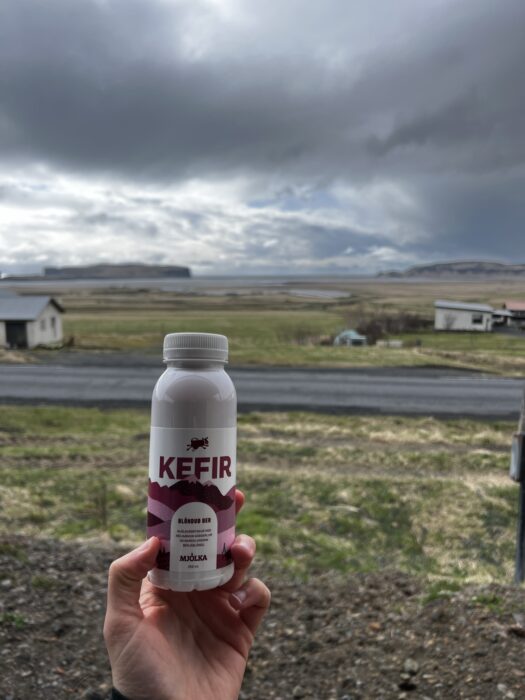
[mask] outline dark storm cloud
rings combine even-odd
[[[31,0],[4,3],[0,16],[0,61],[3,67],[0,89],[1,98],[0,141],[4,156],[31,160],[41,158],[81,169],[91,168],[122,172],[132,177],[184,176],[187,172],[217,165],[232,166],[262,159],[269,163],[298,154],[304,146],[305,134],[296,139],[291,133],[293,115],[275,108],[274,102],[289,102],[288,85],[276,62],[245,66],[241,60],[195,61],[182,57],[177,50],[183,39],[186,10],[183,5],[144,1],[84,2],[73,5],[67,0],[52,0],[44,4]],[[301,97],[292,102],[300,109]]]
[[[342,226],[332,226],[328,223],[322,224],[315,224],[302,221],[288,220],[275,215],[270,221],[263,221],[248,225],[246,238],[243,244],[243,255],[247,260],[273,258],[278,254],[283,262],[288,262],[291,257],[299,255],[304,251],[304,257],[309,258],[321,263],[325,260],[347,255],[364,255],[372,248],[389,245],[391,241],[381,234],[367,233]],[[268,241],[276,240],[276,244],[269,246]]]
[[[434,234],[430,240],[418,243],[414,247],[423,259],[437,258],[441,249],[454,258],[477,258],[488,259],[492,257],[516,262],[525,258],[523,251],[525,212],[525,200],[523,196],[525,179],[521,173],[510,169],[506,172],[501,172],[497,178],[487,177],[476,179],[450,176],[446,182],[429,179],[420,185],[427,208],[427,216],[432,223]]]
[[[388,45],[371,54],[347,55],[335,69],[329,59],[340,47],[341,37],[332,37],[333,16],[319,27],[318,42],[322,44],[323,32],[331,41],[327,59],[316,57],[313,44],[293,45],[296,29],[290,25],[290,50],[271,51],[271,24],[261,25],[252,42],[258,49],[236,56],[220,48],[194,58],[183,51],[193,12],[189,4],[139,0],[88,0],[72,4],[67,0],[6,0],[0,10],[1,115],[0,138],[4,157],[50,160],[81,169],[92,168],[123,172],[132,177],[182,176],[220,168],[263,169],[282,166],[303,177],[317,163],[319,175],[338,176],[356,166],[379,167],[368,155],[382,156],[405,146],[446,149],[479,148],[496,158],[498,149],[515,160],[524,156],[520,116],[525,108],[520,70],[525,58],[525,6],[519,2],[469,2],[456,4],[457,15],[447,12],[447,3],[423,36],[412,36],[407,26],[402,46]],[[337,21],[347,26],[350,37],[357,5],[340,3]]]
[[[460,145],[473,140],[478,141],[486,135],[487,128],[482,119],[483,114],[478,100],[473,95],[468,95],[438,109],[435,113],[424,114],[394,128],[386,138],[371,137],[368,143],[370,152],[374,155],[383,156],[395,149],[409,146],[422,147],[432,144],[443,146],[451,145],[455,143]]]
[[[81,229],[131,231],[147,238],[163,237],[170,230],[192,231],[210,241],[218,228],[216,213],[205,207],[173,207],[150,191],[156,185],[184,183],[191,179],[245,178],[253,211],[250,224],[243,213],[242,240],[230,244],[232,253],[278,261],[280,251],[300,247],[306,260],[334,259],[351,249],[362,257],[379,249],[397,250],[401,260],[409,246],[423,258],[513,256],[523,234],[525,171],[525,90],[522,74],[525,57],[525,4],[519,0],[444,0],[425,3],[403,0],[394,5],[376,0],[366,3],[327,0],[322,7],[292,0],[278,3],[252,3],[151,0],[5,0],[0,6],[0,161],[5,169],[42,165],[55,171],[107,178],[108,186],[121,181],[149,187],[149,192],[126,194],[128,203],[119,214],[88,206],[72,215]],[[46,197],[13,180],[0,185],[0,200],[32,206]],[[157,209],[159,220],[132,221],[128,211]],[[224,230],[238,222],[237,214],[225,209],[221,214]],[[314,222],[280,213],[323,212]],[[345,187],[353,192],[348,201],[335,194]],[[386,194],[376,194],[377,184],[387,183]],[[261,220],[257,209],[268,211]]]

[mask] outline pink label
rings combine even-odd
[[[231,560],[230,548],[235,537],[235,481],[236,459],[236,429],[177,429],[151,427],[150,447],[147,534],[159,537],[162,545],[157,562],[157,568],[179,572],[208,571],[226,566]]]

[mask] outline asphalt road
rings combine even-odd
[[[522,380],[466,373],[448,373],[444,370],[323,370],[305,369],[297,370],[264,368],[260,369],[229,369],[237,389],[240,410],[314,410],[345,413],[376,413],[410,415],[465,416],[494,419],[517,418],[519,411],[524,384]],[[128,367],[33,365],[0,365],[0,403],[61,403],[73,405],[149,405],[155,381],[162,371],[161,367]]]

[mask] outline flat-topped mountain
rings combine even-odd
[[[98,264],[86,266],[54,267],[46,267],[44,270],[44,277],[54,279],[85,279],[138,278],[179,277],[188,278],[192,275],[189,267],[166,265],[148,265],[137,263],[125,263],[123,264]]]
[[[414,266],[402,271],[397,270],[381,272],[376,276],[380,277],[397,278],[437,278],[467,276],[477,276],[481,277],[494,276],[494,277],[525,276],[525,264],[508,264],[496,262],[476,261],[455,261],[449,262],[427,264]]]

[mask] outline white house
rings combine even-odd
[[[435,312],[435,322],[434,326],[436,330],[457,331],[475,331],[488,332],[492,331],[493,308],[488,305],[482,304],[458,302],[442,300],[438,300],[434,302]]]
[[[53,298],[46,296],[20,296],[4,292],[0,293],[0,347],[15,348],[31,348],[41,345],[51,345],[61,343],[63,339],[62,321],[61,315],[64,311],[63,307]]]

